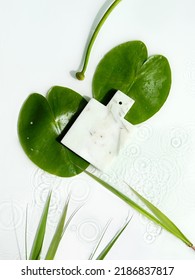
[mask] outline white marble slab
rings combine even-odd
[[[125,120],[124,117],[134,103],[134,101],[122,92],[117,91],[106,107],[105,105],[92,98],[81,113],[62,140],[61,142],[67,147],[86,160],[101,171],[104,171],[108,169],[116,158],[122,148],[124,148],[126,142],[131,136],[134,126]]]

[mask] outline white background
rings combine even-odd
[[[112,13],[104,25],[94,45],[85,81],[81,82],[73,78],[73,73],[78,70],[86,43],[92,31],[111,1],[69,0],[0,0],[0,87],[1,107],[0,112],[1,128],[0,151],[0,260],[24,258],[24,234],[26,205],[29,204],[28,223],[28,244],[29,250],[48,189],[52,187],[54,192],[48,226],[47,238],[43,248],[46,249],[68,193],[72,189],[70,213],[85,202],[67,230],[55,259],[88,259],[107,221],[113,219],[105,238],[105,243],[111,238],[124,221],[133,211],[121,201],[82,174],[76,177],[67,179],[56,178],[40,170],[27,158],[19,144],[17,133],[17,120],[20,108],[30,93],[37,92],[45,95],[51,86],[58,85],[69,87],[83,95],[91,97],[91,85],[93,74],[98,63],[105,53],[118,44],[133,40],[141,40],[147,45],[149,54],[164,54],[171,64],[173,82],[169,98],[158,114],[140,126],[130,143],[121,155],[117,164],[109,174],[101,174],[102,178],[118,186],[120,190],[128,194],[128,190],[118,182],[125,180],[141,192],[167,214],[195,244],[195,228],[194,224],[195,208],[195,97],[195,19],[194,15],[195,5],[193,0],[178,1],[174,0],[123,0]],[[107,257],[109,259],[194,259],[195,253],[180,241],[134,212],[133,218],[129,225]]]

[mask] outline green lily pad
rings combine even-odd
[[[35,93],[30,95],[24,103],[19,114],[18,125],[18,133],[20,142],[27,156],[38,166],[42,169],[52,174],[63,177],[70,177],[78,174],[88,166],[88,163],[61,144],[60,141],[65,132],[74,120],[83,109],[88,102],[79,94],[70,89],[62,87],[54,86],[47,94],[46,98],[39,94]]]
[[[171,72],[169,64],[166,58],[161,55],[155,55],[148,58],[147,49],[143,42],[139,41],[130,41],[122,44],[114,48],[105,55],[98,65],[94,74],[92,87],[93,91],[93,97],[103,103],[106,104],[116,90],[120,90],[136,101],[124,118],[133,124],[142,123],[151,117],[162,107],[168,96],[171,84]]]

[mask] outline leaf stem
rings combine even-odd
[[[83,67],[81,71],[76,73],[76,78],[79,80],[84,80],[85,76],[85,73],[88,63],[91,51],[92,48],[96,38],[101,28],[108,17],[112,11],[122,0],[115,0],[105,13],[98,24],[91,38],[86,51]]]

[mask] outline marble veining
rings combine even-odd
[[[62,140],[62,144],[63,144],[97,168],[102,171],[104,171],[109,168],[121,150],[124,147],[127,140],[131,136],[134,126],[124,119],[126,114],[134,103],[134,101],[122,92],[117,91],[106,107],[105,105],[92,98],[88,103],[84,109]]]

